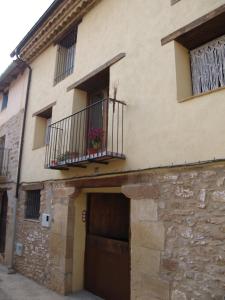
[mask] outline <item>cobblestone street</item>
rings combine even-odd
[[[51,291],[46,288],[39,285],[33,281],[21,275],[16,273],[11,275],[7,274],[7,269],[0,265],[0,300],[100,300],[100,298],[94,296],[86,292],[81,292],[71,296],[61,296]]]

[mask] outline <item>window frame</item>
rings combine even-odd
[[[50,135],[49,131],[50,131],[51,120],[52,122],[53,107],[56,103],[55,101],[44,108],[33,114],[32,116],[35,117],[34,133],[33,140],[33,150],[38,149],[44,147],[49,144]]]
[[[72,74],[74,70],[75,60],[76,47],[77,39],[77,27],[74,28],[69,30],[61,39],[57,41],[57,48],[56,59],[54,77],[54,85],[56,85],[67,77]],[[73,42],[70,47],[69,44],[72,42],[69,39],[72,35]],[[66,38],[68,38],[68,42],[67,40],[66,42]],[[64,50],[67,49],[66,51]]]
[[[8,92],[4,92],[3,95],[1,108],[1,112],[5,110],[7,108],[8,104],[8,100],[9,92],[7,91]]]
[[[225,35],[212,40],[190,51],[189,50],[189,55],[191,67],[192,88],[192,92],[193,96],[211,92],[221,88],[225,88],[225,72],[224,74],[225,66],[225,57],[221,53],[225,53]],[[207,73],[208,77],[205,77]],[[204,64],[202,63],[204,60]]]
[[[218,90],[224,89],[225,87],[221,87],[197,94],[193,94],[192,79],[191,60],[189,51],[195,49],[224,35],[225,35],[225,5],[222,5],[204,15],[194,20],[190,23],[184,26],[169,34],[161,39],[161,45],[163,46],[171,42],[173,42],[175,50],[175,62],[176,74],[177,96],[177,102],[183,102],[187,100],[214,92]]]

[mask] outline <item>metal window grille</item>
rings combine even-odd
[[[54,84],[56,84],[71,74],[72,74],[74,67],[74,61],[75,49],[76,37],[77,33],[76,30],[74,30],[68,33],[58,44],[58,48],[57,59],[55,76],[54,80]]]
[[[39,219],[40,213],[40,190],[33,190],[31,191],[27,191],[26,209],[25,214],[25,218],[28,219]]]
[[[224,36],[209,42],[206,44],[193,50],[190,52],[191,62],[192,76],[193,90],[193,94],[198,94],[210,91],[225,86],[225,34]]]

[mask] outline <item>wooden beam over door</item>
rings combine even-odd
[[[128,175],[121,175],[117,176],[107,177],[80,179],[76,180],[72,180],[67,182],[66,183],[67,186],[74,186],[77,188],[92,188],[111,187],[119,187],[127,183],[129,178]]]
[[[41,182],[37,183],[27,184],[22,185],[22,189],[23,191],[38,190],[42,190],[44,188],[44,184]]]
[[[126,53],[120,53],[113,58],[102,65],[85,76],[71,85],[67,88],[67,91],[69,91],[76,88],[81,88],[82,90],[82,85],[87,81],[98,74],[99,73],[105,70],[126,56]]]
[[[44,114],[44,112],[50,109],[55,105],[56,105],[56,101],[53,102],[40,110],[32,114],[32,117],[37,116],[42,116],[40,115]]]
[[[175,40],[181,44],[185,47],[191,50],[199,46],[224,34],[225,34],[225,4],[203,16],[183,27],[179,29],[168,35],[161,40],[161,44],[164,45],[174,40]]]

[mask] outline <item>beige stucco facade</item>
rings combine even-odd
[[[96,173],[96,166],[90,166],[86,170],[52,171],[43,169],[45,149],[32,150],[35,120],[31,115],[56,100],[53,110],[53,122],[59,120],[84,107],[87,103],[81,103],[78,90],[66,92],[67,87],[121,52],[125,52],[127,56],[110,68],[110,92],[112,96],[114,85],[118,86],[117,98],[127,102],[125,114],[125,153],[127,158],[125,162],[112,162],[107,167],[103,166],[98,168],[98,173],[107,173],[141,169],[163,165],[181,164],[214,159],[224,157],[224,128],[223,124],[224,90],[216,91],[212,94],[194,98],[183,103],[179,103],[177,97],[177,81],[175,51],[174,41],[162,47],[160,43],[162,37],[221,5],[224,1],[188,1],[184,0],[171,7],[169,1],[122,1],[102,1],[89,12],[84,17],[78,28],[78,33],[75,60],[75,68],[74,73],[54,87],[53,81],[57,47],[52,45],[31,63],[33,74],[28,112],[23,160],[22,177],[23,182],[89,175]],[[33,165],[32,169],[28,167],[31,161]]]
[[[27,71],[25,71],[16,78],[16,80],[12,80],[9,87],[6,89],[9,91],[7,108],[1,112],[0,113],[0,126],[1,126],[5,123],[11,118],[24,109],[26,93],[27,89],[27,84],[28,76]],[[1,108],[3,94],[1,92],[0,95],[0,106]]]

